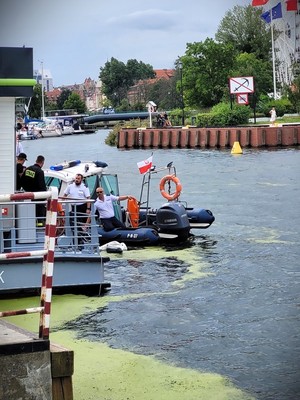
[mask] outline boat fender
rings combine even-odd
[[[133,228],[138,228],[139,224],[139,205],[137,199],[133,197],[131,197],[127,202],[127,210],[129,217],[130,223]]]
[[[94,161],[94,163],[96,167],[100,167],[104,168],[108,166],[109,165],[105,162],[99,161]]]
[[[122,252],[127,250],[127,247],[125,243],[116,241],[112,241],[110,242],[105,244],[99,247],[99,249],[100,251],[115,252],[117,253]]]
[[[180,196],[182,190],[182,186],[180,182],[179,178],[174,175],[167,175],[161,179],[160,184],[160,191],[162,196],[169,201],[172,201],[176,199]],[[165,189],[165,184],[170,182],[172,181],[175,185],[175,192],[172,194],[168,193]]]

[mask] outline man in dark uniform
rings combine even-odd
[[[17,156],[16,173],[16,188],[18,191],[21,190],[22,185],[21,178],[22,180],[22,176],[26,168],[24,165],[25,161],[27,161],[27,156],[25,153],[21,153]]]
[[[47,190],[44,177],[44,171],[42,170],[45,160],[44,156],[39,155],[36,160],[35,164],[27,168],[23,174],[22,179],[22,186],[25,191],[30,192],[34,192],[45,191]],[[36,204],[36,216],[38,219],[38,223],[40,224],[45,222],[44,219],[46,215],[46,209],[44,204]]]

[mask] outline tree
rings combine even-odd
[[[42,104],[42,85],[37,83],[34,87],[33,90],[33,95],[30,100],[29,98],[27,104],[30,102],[29,107],[27,114],[32,118],[40,118],[42,113],[41,114]]]
[[[72,92],[74,93],[71,93],[67,100],[64,102],[63,107],[65,109],[74,109],[79,113],[83,113],[86,111],[86,107],[84,101],[82,101],[78,93]]]
[[[106,62],[104,66],[100,68],[100,72],[99,77],[102,82],[102,90],[104,94],[110,101],[113,107],[116,107],[121,104],[122,99],[127,98],[128,89],[136,82],[141,79],[151,78],[155,76],[152,66],[132,59],[127,61],[126,65],[122,62],[112,57],[111,60]]]
[[[156,103],[160,110],[170,110],[180,106],[180,97],[176,89],[176,84],[178,77],[177,78],[178,71],[177,74],[169,79],[165,79],[163,78],[159,80],[152,84],[148,84],[145,91],[146,93],[146,98],[150,99]]]
[[[195,107],[203,106],[208,107],[218,103],[221,99],[228,86],[229,71],[233,68],[235,58],[235,54],[233,50],[233,46],[229,43],[225,44],[215,42],[213,39],[208,38],[203,42],[188,43],[186,52],[184,56],[180,58],[183,65],[182,73],[183,79],[184,102],[186,106]],[[179,80],[177,83],[179,88],[181,83]]]
[[[294,80],[292,86],[287,90],[288,92],[288,97],[293,106],[297,112],[298,113],[300,113],[300,75],[298,75]]]
[[[130,86],[134,84],[136,82],[140,80],[152,78],[155,78],[155,73],[152,66],[149,64],[144,64],[143,62],[139,61],[139,62],[135,59],[131,59],[127,61],[126,68],[128,70],[128,74],[131,80],[131,82]]]
[[[59,96],[58,95],[57,102],[57,108],[58,110],[62,110],[64,108],[64,104],[65,102],[71,94],[72,93],[71,90],[67,89],[63,89]]]
[[[261,17],[263,10],[259,7],[254,7],[249,5],[247,6],[236,6],[231,10],[226,13],[220,24],[217,32],[214,38],[219,42],[225,44],[231,44],[237,53],[254,53],[258,59],[269,60],[271,57],[271,39],[270,26],[263,21]]]
[[[257,98],[262,94],[266,94],[272,91],[273,80],[272,73],[272,63],[269,61],[258,59],[255,54],[241,53],[236,58],[235,64],[233,69],[231,72],[231,77],[244,76],[254,76],[254,85],[255,93]]]

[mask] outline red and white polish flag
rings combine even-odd
[[[262,6],[267,4],[269,0],[252,0],[252,6]]]
[[[142,161],[137,163],[138,169],[139,167],[140,174],[144,174],[151,169],[152,165],[152,162],[153,156],[151,156],[145,160]]]

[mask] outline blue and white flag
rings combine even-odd
[[[271,23],[272,20],[282,18],[282,9],[281,2],[279,2],[276,6],[271,9],[272,10],[267,11],[261,15],[261,18],[267,23]]]

